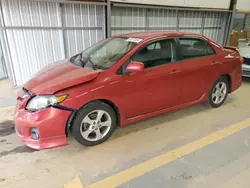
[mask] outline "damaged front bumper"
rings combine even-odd
[[[50,107],[37,112],[31,112],[24,109],[16,110],[14,115],[15,127],[17,135],[23,140],[26,145],[30,147],[38,150],[52,148],[67,145],[68,143],[67,141],[65,128],[67,127],[68,119],[72,111]],[[34,129],[38,135],[34,136],[33,131]]]

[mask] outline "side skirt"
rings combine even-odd
[[[207,94],[203,94],[198,100],[193,101],[179,105],[168,108],[163,109],[155,111],[150,113],[144,114],[127,119],[122,123],[121,127],[123,127],[129,124],[142,120],[162,114],[172,111],[180,109],[185,107],[192,106],[196,104],[199,104],[205,101],[207,96]]]

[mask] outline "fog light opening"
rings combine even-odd
[[[40,138],[38,129],[36,128],[32,128],[31,131],[31,137],[36,140],[38,140]]]

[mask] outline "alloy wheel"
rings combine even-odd
[[[112,123],[110,115],[105,111],[103,110],[96,110],[87,114],[83,119],[81,123],[80,130],[81,134],[83,138],[89,141],[96,141],[100,140],[107,135],[111,128]]]
[[[225,98],[227,94],[227,87],[226,83],[222,82],[218,82],[214,88],[212,92],[212,100],[214,103],[215,104],[220,104]]]

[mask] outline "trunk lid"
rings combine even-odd
[[[231,51],[231,53],[234,52],[238,52],[239,54],[239,49],[237,47],[231,46],[223,46],[224,50],[230,53]]]

